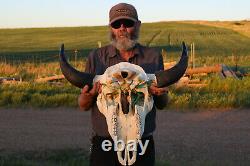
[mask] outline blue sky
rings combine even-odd
[[[132,3],[137,9],[139,17],[142,22],[150,22],[176,20],[235,20],[250,19],[250,1],[246,0],[170,0],[125,0],[123,1],[111,0],[40,0],[0,0],[0,28],[31,27],[47,27],[70,26],[81,26],[104,25],[108,25],[108,13],[110,8],[115,4],[122,2]]]

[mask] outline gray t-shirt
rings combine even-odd
[[[107,45],[107,46],[93,50],[89,55],[86,65],[86,72],[98,75],[102,75],[108,67],[116,64],[120,62],[126,62],[119,54],[115,47],[111,45]],[[142,67],[146,73],[150,74],[154,74],[155,72],[160,70],[164,70],[163,59],[161,55],[157,50],[153,48],[147,47],[137,44],[134,49],[134,55],[127,61],[129,62],[138,65]],[[105,117],[98,109],[96,102],[91,109],[92,126],[94,134],[100,136],[109,137],[108,129]],[[156,114],[156,110],[155,105],[152,110],[146,116],[144,132],[143,136],[146,136],[154,131],[156,127],[156,121],[155,123]]]

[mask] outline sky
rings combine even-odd
[[[250,0],[170,0],[125,0],[121,1],[113,0],[0,0],[0,28],[15,28],[38,27],[62,27],[85,26],[108,25],[108,14],[111,7],[116,4],[122,2],[133,4],[137,10],[139,18],[143,23],[146,22],[171,21],[178,20],[222,20],[220,21],[229,20],[241,20],[246,19],[250,20]]]

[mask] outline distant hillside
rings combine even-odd
[[[190,23],[197,24],[213,26],[218,27],[226,28],[231,29],[240,33],[248,37],[250,37],[250,21],[248,20],[244,20],[240,21],[188,21],[185,23]]]
[[[20,61],[30,59],[28,60],[52,61],[56,61],[60,44],[65,43],[66,50],[72,55],[75,49],[81,50],[79,56],[86,56],[90,50],[97,47],[98,40],[104,45],[109,43],[109,31],[108,27],[102,26],[97,26],[95,27],[83,27],[61,28],[40,28],[18,29],[0,29],[0,61],[12,60],[12,61],[16,60]],[[185,41],[189,47],[194,41],[196,48],[196,54],[200,56],[225,56],[235,54],[244,56],[246,55],[250,55],[250,38],[231,29],[201,24],[178,22],[161,22],[157,23],[147,23],[142,25],[140,36],[140,42],[145,45],[160,48],[164,48],[170,56],[179,54],[181,42]]]

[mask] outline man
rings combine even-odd
[[[132,5],[124,3],[119,3],[111,8],[109,14],[109,23],[111,44],[101,48],[92,51],[89,55],[86,65],[86,72],[99,75],[103,74],[107,67],[114,65],[120,62],[129,62],[141,66],[146,73],[154,73],[157,71],[164,69],[162,55],[154,49],[140,45],[137,41],[138,40],[141,23],[138,17],[136,9]],[[101,145],[104,140],[108,140],[113,141],[109,135],[105,117],[98,109],[96,103],[96,98],[101,89],[100,83],[96,82],[91,89],[88,85],[84,86],[78,100],[79,105],[82,110],[91,110],[93,133],[90,161],[90,165],[95,166],[107,166],[120,165],[117,158],[116,152],[112,151],[103,151]],[[142,137],[142,142],[149,140],[148,146],[144,155],[138,157],[134,165],[145,165],[150,166],[154,165],[155,159],[155,153],[153,135],[156,125],[155,119],[156,113],[156,108],[162,109],[167,103],[167,88],[159,88],[155,85],[151,85],[149,88],[149,92],[154,96],[154,107],[146,117],[144,133]]]

